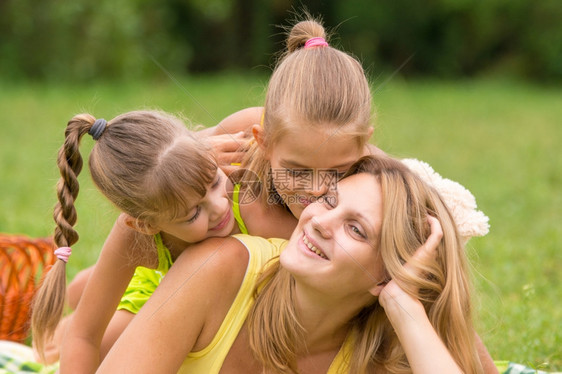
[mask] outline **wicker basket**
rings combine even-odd
[[[31,301],[36,290],[45,272],[55,261],[53,240],[49,238],[31,238],[21,235],[0,234],[0,339],[20,342],[24,342],[28,335]]]

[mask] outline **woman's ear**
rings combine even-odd
[[[129,227],[134,230],[143,234],[150,235],[154,235],[161,231],[155,226],[145,221],[140,220],[132,217],[126,214],[123,218],[124,223]]]
[[[373,296],[378,297],[384,288],[391,280],[390,276],[385,273],[385,278],[370,288],[369,291]]]
[[[388,283],[384,282],[380,282],[372,287],[369,291],[373,296],[378,297],[386,285]]]

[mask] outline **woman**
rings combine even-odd
[[[240,235],[232,238],[208,240],[181,255],[152,297],[120,338],[100,367],[100,372],[144,372],[233,373],[271,372],[275,373],[454,372],[478,373],[482,371],[474,341],[475,336],[471,321],[470,293],[465,254],[453,220],[438,194],[396,160],[384,157],[365,157],[353,165],[338,187],[305,209],[289,242]],[[260,276],[257,268],[280,252],[280,259],[271,261]]]

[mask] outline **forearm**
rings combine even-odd
[[[204,129],[197,132],[197,135],[203,137],[226,134],[234,134],[240,132],[248,132],[254,124],[259,124],[260,122],[263,111],[263,107],[251,107],[243,109],[228,116],[222,120],[215,126]]]
[[[112,231],[105,243],[97,263],[94,267],[85,287],[76,310],[72,315],[62,343],[60,364],[62,373],[84,373],[95,372],[100,362],[100,347],[104,333],[115,312],[121,298],[134,273],[135,267],[140,264],[133,261],[129,249],[134,241],[134,233],[118,221],[114,226]]]
[[[492,358],[486,347],[478,334],[475,334],[475,339],[476,345],[478,352],[479,357],[485,374],[499,374],[497,367],[496,367]]]
[[[114,294],[106,294],[104,298],[98,294],[94,297],[86,292],[79,305],[77,310],[72,316],[64,338],[62,343],[60,361],[61,373],[94,373],[98,367],[101,361],[101,343],[110,320],[115,313],[122,291],[120,285],[114,290]],[[112,337],[113,342],[117,337]],[[107,346],[105,350],[110,349]]]
[[[405,308],[397,302],[393,306],[385,308],[390,321],[401,343],[410,364],[413,373],[417,374],[434,373],[463,373],[460,369],[431,324],[425,312],[421,303],[414,307]]]
[[[99,345],[92,340],[75,336],[65,339],[61,351],[60,370],[60,374],[73,373],[95,373],[100,363]]]

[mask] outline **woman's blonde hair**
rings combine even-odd
[[[194,200],[204,196],[216,173],[217,166],[208,148],[195,138],[182,121],[171,115],[156,111],[135,111],[123,114],[109,121],[93,147],[89,159],[90,174],[97,188],[120,210],[141,222],[153,224],[160,220],[170,220],[185,213]],[[78,234],[74,228],[77,218],[74,203],[78,195],[79,187],[78,176],[82,170],[83,162],[79,149],[82,137],[90,132],[96,119],[88,114],[78,114],[69,121],[66,128],[64,145],[60,148],[57,161],[61,176],[57,186],[58,202],[54,209],[55,230],[54,241],[58,247],[70,247],[78,241]],[[55,263],[48,273],[33,302],[32,329],[38,351],[42,354],[45,342],[54,331],[63,313],[66,290],[66,279],[65,262],[61,260]],[[147,246],[154,246],[148,235],[139,234],[139,241]]]
[[[359,147],[363,147],[367,142],[370,134],[371,96],[369,85],[361,63],[353,57],[331,46],[304,48],[306,41],[316,37],[327,38],[326,32],[320,22],[309,17],[305,20],[297,23],[289,31],[286,43],[286,51],[278,61],[268,85],[264,108],[264,115],[262,120],[264,149],[254,142],[247,153],[242,166],[253,173],[248,173],[253,178],[256,174],[264,185],[266,193],[262,195],[265,200],[275,193],[270,182],[270,164],[265,156],[281,137],[289,135],[298,137],[302,126],[308,126],[328,136],[347,136],[356,139]]]
[[[361,173],[368,173],[376,177],[381,186],[383,205],[383,219],[378,246],[386,273],[407,292],[420,299],[434,328],[461,368],[467,373],[482,373],[482,369],[475,346],[475,334],[472,323],[471,308],[471,291],[466,256],[450,212],[436,191],[421,180],[399,161],[386,157],[367,156],[361,159],[351,167],[346,176]],[[256,301],[249,316],[250,344],[256,356],[267,368],[279,373],[297,372],[296,361],[297,354],[307,348],[302,346],[306,332],[299,324],[293,297],[294,279],[278,262],[265,269],[256,292]],[[403,349],[383,309],[377,302],[366,307],[349,323],[353,349],[350,361],[351,373],[373,373],[377,372],[412,373]],[[426,215],[437,217],[443,229],[443,238],[438,247],[436,258],[421,262],[411,258],[415,251],[424,244],[430,233]],[[408,261],[418,272],[406,271],[403,265]]]

